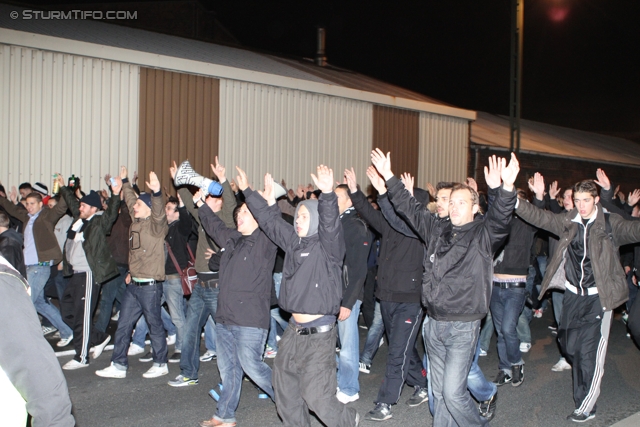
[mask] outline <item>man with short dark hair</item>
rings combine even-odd
[[[78,200],[72,190],[64,185],[61,174],[57,174],[61,196],[71,212],[75,221],[68,230],[63,257],[63,263],[65,276],[71,276],[60,301],[64,320],[74,331],[73,340],[75,352],[75,357],[62,367],[66,370],[73,370],[87,367],[89,363],[89,349],[93,344],[94,348],[93,358],[98,358],[110,340],[110,336],[94,327],[92,318],[98,301],[101,284],[116,276],[119,272],[107,246],[105,237],[109,233],[118,213],[120,199],[119,194],[123,184],[119,178],[111,185],[112,193],[107,210],[101,216],[96,213],[102,209],[101,197],[92,189],[89,194]]]
[[[613,310],[629,299],[625,273],[620,262],[618,247],[640,241],[640,222],[626,220],[616,214],[605,212],[600,204],[596,184],[608,189],[608,177],[598,168],[598,181],[588,180],[580,181],[573,186],[573,199],[575,208],[568,212],[557,214],[542,210],[528,203],[518,203],[516,213],[524,220],[535,226],[546,230],[560,237],[557,249],[548,264],[540,295],[543,296],[548,289],[565,288],[561,321],[558,327],[558,339],[563,353],[572,367],[575,410],[566,418],[575,422],[583,422],[594,418],[596,413],[596,403],[600,390]],[[544,180],[540,174],[535,174],[533,186],[536,196],[541,201],[544,194]]]
[[[498,159],[494,156],[489,158],[489,168],[485,167],[485,178],[490,190],[497,197],[484,218],[474,217],[479,209],[479,198],[475,190],[465,184],[456,184],[452,189],[449,201],[449,222],[438,221],[406,191],[401,181],[393,175],[389,153],[376,149],[371,154],[372,163],[386,181],[389,197],[395,209],[417,233],[426,246],[422,290],[424,304],[430,317],[425,334],[430,366],[434,398],[434,425],[484,426],[488,424],[487,418],[481,417],[467,389],[467,379],[476,348],[481,319],[487,315],[492,288],[491,283],[493,254],[500,246],[507,236],[516,196],[513,185],[519,170],[518,162],[513,153],[508,167],[505,159]]]
[[[23,236],[10,228],[10,217],[4,212],[0,210],[0,253],[25,279],[27,275],[24,262],[23,247]]]
[[[32,193],[34,191],[30,183],[26,182],[19,185],[18,190],[19,194],[22,199],[26,199],[28,195]]]

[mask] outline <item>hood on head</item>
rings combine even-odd
[[[297,219],[300,206],[304,205],[309,212],[310,216],[310,222],[309,227],[306,238],[307,237],[317,234],[318,230],[319,221],[318,206],[318,200],[311,199],[309,200],[305,200],[299,203],[296,209],[294,217],[294,227],[295,227]]]

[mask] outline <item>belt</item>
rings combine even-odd
[[[567,290],[568,290],[575,294],[580,295],[597,295],[598,291],[597,287],[593,287],[583,288],[580,290],[576,287],[567,282],[565,284]]]
[[[213,280],[206,281],[206,282],[199,279],[198,278],[198,282],[197,282],[201,287],[209,289],[217,289],[219,284],[217,279]]]
[[[154,285],[157,283],[155,280],[150,280],[143,281],[137,280],[132,278],[131,282],[130,284],[141,287],[143,286],[147,286]]]
[[[331,331],[335,326],[335,322],[334,324],[324,325],[316,327],[302,327],[298,326],[291,324],[295,331],[298,335],[307,335],[326,332]]]
[[[494,286],[499,287],[502,289],[517,288],[525,288],[526,286],[526,282],[501,282],[495,281],[493,282]]]
[[[178,279],[182,277],[178,274],[170,274],[165,276],[167,280],[172,279]]]
[[[44,262],[38,262],[37,264],[27,265],[27,267],[34,266],[49,266],[53,265],[52,262],[48,261]]]

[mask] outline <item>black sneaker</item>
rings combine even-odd
[[[489,422],[494,418],[497,400],[497,392],[488,400],[480,402],[479,407],[479,414]]]
[[[514,387],[520,386],[524,380],[524,365],[522,364],[520,365],[512,365],[512,380],[511,382]]]
[[[181,356],[181,352],[174,352],[168,360],[169,363],[179,363],[180,361]]]
[[[415,391],[411,397],[407,400],[406,404],[412,407],[418,406],[423,403],[428,401],[428,390],[426,387],[414,386]]]
[[[383,421],[388,419],[392,417],[392,415],[389,404],[381,403],[376,403],[376,406],[370,411],[366,414],[365,419],[376,421]]]
[[[567,415],[567,420],[569,420],[580,423],[588,421],[594,418],[595,418],[595,410],[590,413],[583,413],[576,409],[575,411],[568,416]]]
[[[139,361],[142,362],[151,362],[153,359],[153,351],[149,351],[143,356],[139,358]]]
[[[509,383],[513,380],[512,379],[511,375],[507,373],[502,370],[500,370],[494,382],[497,386],[501,386],[505,384]]]

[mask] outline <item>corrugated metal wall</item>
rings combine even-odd
[[[83,190],[106,188],[102,177],[107,173],[118,173],[120,163],[134,168],[137,162],[139,67],[122,63],[5,45],[0,44],[0,161],[0,179],[7,188],[25,182],[42,182],[51,189],[53,172],[60,172],[67,177],[73,173],[80,176]]]
[[[373,106],[373,144],[372,148],[379,148],[384,152],[391,152],[391,162],[393,171],[398,177],[402,173],[409,172],[413,177],[417,176],[419,167],[419,121],[420,113],[413,111],[376,105]]]
[[[220,152],[221,160],[230,172],[237,165],[246,170],[254,188],[262,188],[263,175],[270,171],[276,180],[285,179],[289,187],[295,189],[299,183],[311,183],[310,174],[320,162],[333,168],[335,180],[341,181],[344,168],[353,166],[364,189],[369,184],[364,171],[370,162],[369,156],[372,138],[372,105],[367,103],[305,92],[231,80],[220,79]]]
[[[451,181],[462,182],[467,176],[467,163],[469,140],[469,120],[427,113],[420,113],[420,152],[417,185],[425,189],[426,182],[430,182],[435,186],[438,181]]]
[[[188,159],[196,171],[205,176],[212,176],[210,165],[218,153],[219,119],[219,80],[206,77],[147,68],[140,68],[140,146],[138,168],[141,176],[139,184],[143,190],[144,179],[148,179],[148,172],[154,170],[165,188],[175,194],[168,169],[173,159],[179,164]]]

